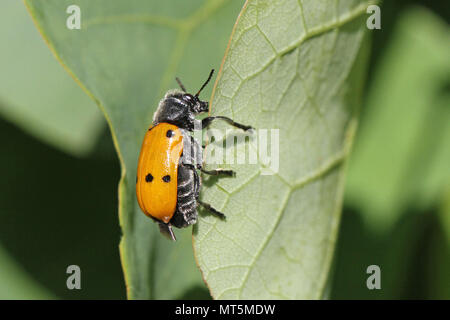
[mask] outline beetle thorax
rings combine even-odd
[[[177,90],[170,90],[160,102],[157,110],[154,115],[153,124],[155,125],[159,123],[170,123],[187,130],[191,131],[194,129],[195,115],[204,112],[208,110],[208,102],[200,101],[197,96],[193,96],[190,94]]]

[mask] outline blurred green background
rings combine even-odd
[[[360,124],[348,170],[348,180],[340,233],[332,275],[330,299],[373,299],[450,298],[450,36],[447,22],[450,15],[444,2],[406,1],[384,1],[382,9],[382,29],[373,31],[372,53]],[[0,4],[0,124],[1,149],[0,210],[0,299],[125,299],[125,290],[118,249],[120,234],[117,212],[117,186],[120,175],[120,168],[106,123],[95,105],[56,61],[35,28],[21,1],[7,0]],[[69,291],[66,287],[66,267],[72,264],[80,265],[82,272],[82,290]],[[368,290],[366,286],[366,268],[373,263],[381,268],[381,290]]]

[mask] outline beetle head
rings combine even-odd
[[[161,101],[154,116],[154,124],[162,122],[166,122],[174,124],[182,128],[192,130],[194,126],[195,115],[201,113],[209,111],[209,103],[206,101],[199,100],[199,94],[208,83],[213,75],[214,70],[211,70],[208,78],[197,93],[194,95],[187,93],[185,88],[179,79],[175,78],[183,91],[175,90],[169,91]]]
[[[195,114],[205,112],[209,110],[209,103],[205,101],[201,101],[199,98],[200,93],[210,81],[214,72],[214,69],[212,69],[207,79],[196,94],[194,95],[187,93],[187,92],[184,86],[178,78],[176,78],[176,80],[183,91],[185,93],[182,95],[182,99],[189,107],[191,112]]]
[[[209,111],[209,103],[206,101],[201,101],[198,97],[198,95],[192,95],[188,93],[184,93],[182,96],[182,99],[188,106],[191,112],[195,113],[196,114]]]

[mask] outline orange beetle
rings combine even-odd
[[[178,165],[183,149],[183,138],[181,132],[177,126],[166,123],[162,123],[149,129],[145,136],[140,155],[137,175],[138,179],[136,189],[139,204],[143,212],[147,215],[164,222],[168,223],[175,212],[177,200],[177,187]]]
[[[173,90],[168,92],[160,102],[157,110],[154,116],[153,125],[147,132],[144,138],[138,163],[136,183],[136,193],[138,202],[142,211],[158,223],[161,233],[176,241],[172,226],[180,228],[193,224],[197,221],[197,204],[201,205],[211,212],[219,217],[224,218],[224,214],[218,211],[206,203],[199,200],[199,195],[201,184],[197,170],[201,170],[205,174],[215,175],[222,174],[230,176],[234,175],[234,171],[221,169],[209,170],[204,170],[202,160],[202,148],[190,133],[194,131],[195,124],[200,124],[202,129],[206,127],[214,120],[221,119],[234,126],[247,131],[252,127],[237,123],[228,117],[216,116],[207,117],[200,121],[195,119],[195,115],[203,112],[207,112],[209,108],[208,102],[199,100],[198,96],[201,91],[211,79],[214,70],[212,70],[207,80],[196,94],[192,95],[188,93],[178,78],[176,80],[183,91]]]

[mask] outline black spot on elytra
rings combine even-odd
[[[172,130],[168,130],[166,133],[166,137],[171,138],[173,135],[174,137],[174,131]]]
[[[145,178],[146,182],[151,182],[153,180],[153,176],[149,173],[150,174],[147,174]]]
[[[167,175],[163,177],[162,180],[167,183],[170,182],[170,175]]]

